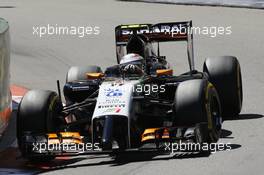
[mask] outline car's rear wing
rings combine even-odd
[[[116,46],[125,46],[127,43],[131,35],[136,34],[142,34],[146,36],[149,40],[151,42],[159,42],[180,41],[187,41],[187,52],[189,61],[190,69],[194,71],[194,63],[193,44],[192,25],[192,21],[187,21],[183,22],[173,22],[169,23],[147,24],[138,24],[120,25],[115,28],[116,42]]]

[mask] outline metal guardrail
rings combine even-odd
[[[2,18],[0,18],[0,137],[3,132],[7,126],[8,121],[10,117],[10,106],[11,102],[10,85],[9,86],[10,80],[10,67],[9,69],[10,63],[10,45],[9,30],[9,26],[7,21]]]
[[[245,8],[260,9],[264,9],[264,0],[119,0],[122,1],[130,1],[139,2],[158,3],[170,4],[187,5],[191,5],[208,6],[217,6],[230,7]]]

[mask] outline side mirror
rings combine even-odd
[[[168,75],[172,76],[173,74],[173,70],[171,69],[160,69],[156,70],[156,72],[157,76]]]
[[[103,77],[104,77],[104,73],[86,73],[87,79],[99,79]]]

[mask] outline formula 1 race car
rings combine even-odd
[[[236,118],[242,109],[242,83],[240,65],[236,57],[226,56],[205,59],[202,72],[197,71],[194,66],[192,24],[191,20],[186,22],[180,22],[152,24],[122,25],[116,27],[115,31],[116,37],[117,65],[109,67],[103,72],[99,66],[70,67],[63,90],[66,103],[62,105],[60,86],[58,81],[58,92],[39,90],[31,90],[24,96],[19,106],[17,118],[17,136],[19,148],[23,157],[32,160],[52,160],[55,156],[103,153],[116,153],[120,151],[139,150],[164,150],[165,143],[177,143],[181,142],[188,143],[209,144],[218,142],[221,132],[222,118]],[[189,66],[190,70],[180,75],[173,75],[165,56],[160,56],[158,46],[157,51],[153,49],[153,44],[170,41],[187,41],[187,49]],[[193,151],[203,151],[200,147]]]

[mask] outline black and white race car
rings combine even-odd
[[[58,93],[50,91],[36,90],[29,91],[23,98],[19,106],[17,122],[17,135],[19,148],[23,156],[31,160],[50,160],[57,156],[82,154],[109,153],[132,150],[144,150],[146,144],[152,145],[151,149],[159,150],[163,149],[165,143],[175,143],[179,142],[194,143],[216,143],[220,136],[222,120],[228,117],[235,118],[240,113],[242,105],[242,85],[240,65],[236,57],[232,56],[223,56],[215,58],[207,58],[204,63],[202,72],[197,71],[194,66],[193,49],[193,36],[191,32],[192,21],[182,22],[151,24],[121,25],[116,27],[115,31],[116,37],[117,64],[108,68],[103,72],[99,66],[70,67],[63,90],[67,105],[62,105],[60,89],[58,84]],[[185,73],[178,75],[173,75],[173,71],[169,66],[165,56],[160,56],[158,46],[157,51],[153,49],[153,44],[171,41],[186,41],[189,66],[189,70]],[[90,147],[79,151],[71,148],[76,148],[90,143]],[[57,146],[62,144],[69,147]],[[202,151],[200,148],[194,151]]]

